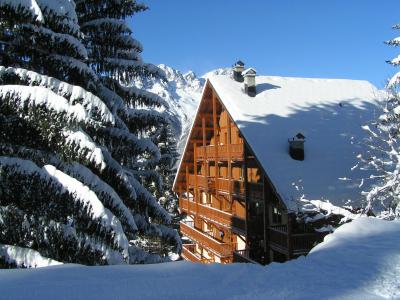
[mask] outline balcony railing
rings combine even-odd
[[[257,262],[251,259],[250,256],[250,251],[247,249],[243,250],[235,250],[233,254],[233,260],[234,262],[243,263],[252,263],[257,264]]]
[[[208,177],[200,175],[189,174],[189,186],[194,187],[195,187],[197,183],[197,187],[210,190],[214,190],[215,188],[215,181],[213,177]]]
[[[230,190],[233,195],[244,196],[245,192],[245,185],[244,181],[234,180],[230,180],[226,178],[217,178],[208,176],[189,174],[189,181],[188,183],[191,188],[196,186],[203,189],[208,189],[209,191],[213,191],[216,189],[223,192],[229,193]],[[254,185],[258,188],[259,185]]]
[[[215,186],[217,190],[229,193],[230,192],[234,195],[240,196],[244,196],[245,192],[245,185],[244,181],[232,180],[231,179],[231,184],[229,179],[221,178],[217,178]]]
[[[198,229],[187,224],[181,221],[180,224],[180,230],[182,234],[188,237],[199,244],[203,247],[220,257],[228,257],[232,256],[233,251],[232,246],[226,243],[222,243],[216,240],[212,237],[202,232]]]
[[[182,254],[181,254],[184,259],[193,262],[202,262],[201,259],[200,254],[199,256],[196,252],[195,254],[195,244],[184,244],[182,248]]]
[[[209,206],[198,203],[193,202],[181,197],[179,200],[179,208],[184,211],[188,213],[196,214],[204,219],[224,225],[231,228],[231,224],[232,214],[213,208]]]
[[[290,240],[292,251],[291,255],[300,255],[308,253],[314,246],[322,240],[325,234],[316,232],[310,233],[292,233],[290,236]],[[289,254],[289,244],[287,226],[285,225],[278,225],[274,226],[269,226],[269,235],[270,243],[271,247],[277,250],[286,254]]]
[[[232,227],[233,231],[234,231],[241,234],[246,234],[246,221],[240,217],[234,216],[232,218]]]
[[[263,189],[263,184],[261,183],[248,183],[248,197],[252,199],[262,199],[264,198]]]
[[[217,150],[218,154],[218,159],[221,160],[228,160],[229,158],[229,154],[228,150],[230,151],[230,159],[236,161],[242,161],[244,157],[244,148],[243,144],[231,144],[229,149],[228,149],[228,145],[219,145]],[[201,146],[196,149],[197,159],[201,160],[206,159],[211,160],[215,160],[215,147],[214,145],[211,145],[207,146]]]

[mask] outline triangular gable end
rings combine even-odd
[[[262,172],[270,187],[284,210],[287,210],[286,204],[281,198],[279,194],[262,165],[258,160],[252,148],[241,131],[227,108],[222,101],[216,90],[213,86],[210,80],[207,79],[201,98],[200,102],[193,121],[190,132],[183,151],[173,186],[173,190],[176,192],[185,192],[184,188],[186,184],[188,174],[193,174],[194,172],[193,158],[194,152],[194,144],[202,145],[204,141],[203,138],[203,127],[205,127],[206,133],[206,140],[208,140],[214,133],[212,129],[213,123],[212,115],[213,109],[213,95],[215,96],[217,104],[225,110],[232,123],[234,123],[241,137],[248,152],[250,152],[257,162],[258,167]]]

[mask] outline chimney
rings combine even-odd
[[[242,72],[242,76],[244,77],[244,81],[245,93],[249,95],[251,97],[255,97],[256,95],[256,79],[255,81],[256,74],[256,70],[252,68],[249,68]]]
[[[289,153],[291,157],[295,160],[303,161],[304,159],[304,147],[305,137],[302,133],[298,133],[296,136],[291,139],[288,140],[289,144]]]
[[[243,78],[242,73],[244,69],[244,63],[241,61],[239,60],[234,64],[233,69],[233,77],[235,81],[239,82],[243,82],[244,79]]]

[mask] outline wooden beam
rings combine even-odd
[[[208,169],[209,167],[207,153],[206,148],[205,150],[206,144],[206,127],[205,118],[202,118],[202,142],[204,149],[204,155],[203,166],[205,170],[205,176],[208,177],[209,175]],[[206,190],[207,194],[207,197],[209,197],[208,185]],[[207,199],[207,202],[209,202],[209,199]]]
[[[227,140],[228,160],[228,171],[229,189],[229,196],[228,200],[230,204],[230,212],[232,212],[232,178],[231,155],[231,121],[229,115],[227,117],[227,123],[228,121],[227,128],[228,126],[227,133]]]
[[[187,201],[191,201],[189,199],[189,168],[190,167],[186,166],[186,198],[189,200]],[[188,205],[188,214],[190,214],[190,205]]]
[[[219,175],[218,156],[218,148],[219,142],[217,124],[217,101],[215,93],[213,93],[212,98],[213,118],[214,139],[215,146],[214,148],[215,162],[214,167],[215,165],[215,183],[217,189],[218,187],[219,179]],[[220,208],[221,210],[221,205],[222,203],[220,201]]]
[[[292,218],[291,214],[288,214],[287,217],[288,217],[287,222],[287,238],[288,256],[288,260],[290,260],[291,259],[293,255],[292,238]]]
[[[199,126],[196,126],[192,128],[196,129],[194,130],[202,131],[203,129],[203,128]],[[205,130],[208,131],[212,131],[215,129],[212,127],[206,127]]]

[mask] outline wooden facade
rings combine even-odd
[[[322,236],[297,223],[294,215],[287,213],[285,205],[280,199],[266,173],[257,160],[251,149],[210,83],[208,81],[181,161],[174,187],[174,191],[179,195],[179,205],[181,212],[188,216],[180,224],[181,234],[189,238],[193,243],[183,245],[182,257],[193,262],[211,263],[254,262],[265,264],[274,261],[280,262],[308,253],[315,243],[321,240]]]

